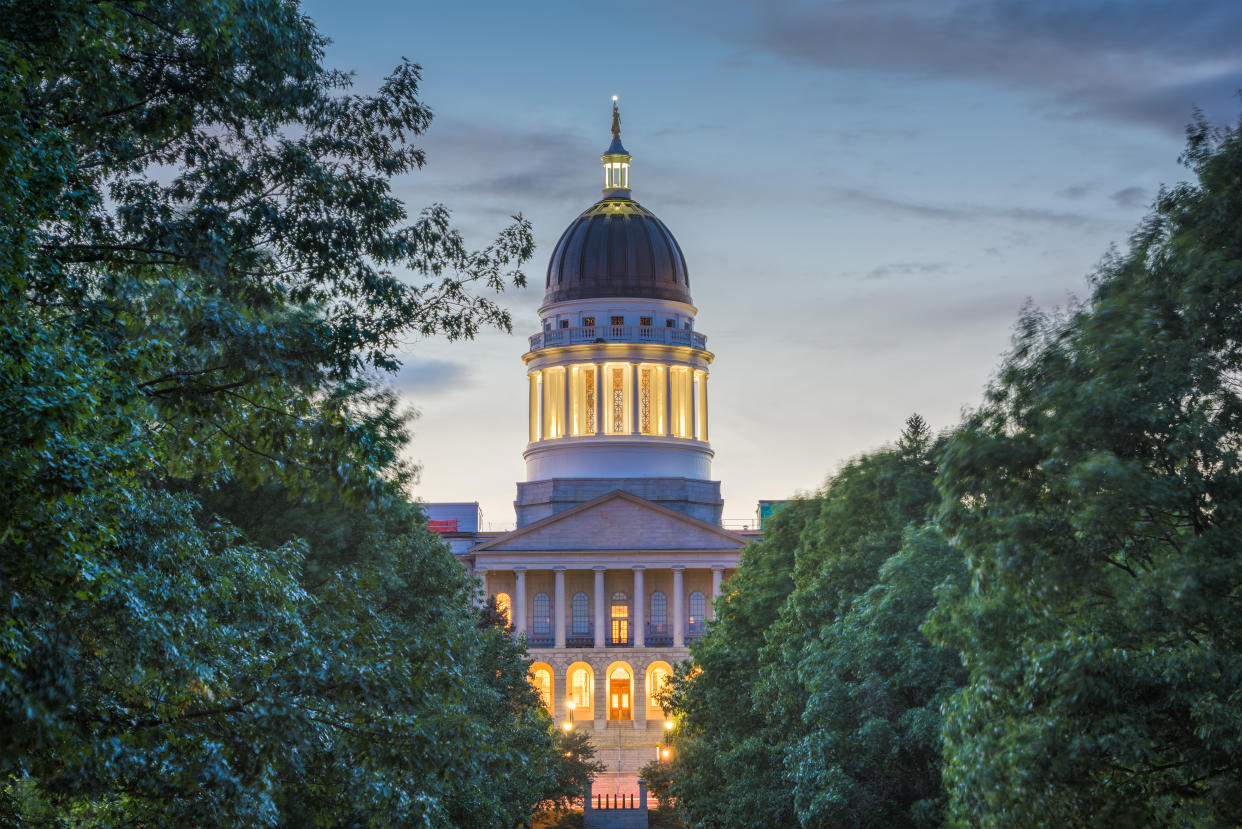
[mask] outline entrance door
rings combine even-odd
[[[628,678],[622,679],[610,678],[610,703],[609,720],[631,720],[630,683]]]

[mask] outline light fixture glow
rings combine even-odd
[[[613,94],[612,99],[615,103],[618,99],[618,96]]]
[[[666,720],[664,726],[665,730],[672,730],[675,724],[670,720]]]
[[[573,728],[572,722],[566,722],[563,726],[565,732],[571,732]]]

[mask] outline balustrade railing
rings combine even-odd
[[[688,346],[699,349],[706,349],[706,335],[690,330],[657,326],[613,325],[597,325],[552,329],[538,333],[530,337],[530,350],[547,347],[587,343],[608,342],[647,343]]]

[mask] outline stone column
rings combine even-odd
[[[664,416],[665,436],[671,437],[673,433],[672,401],[671,390],[672,386],[671,381],[671,366],[667,365],[664,368],[665,384],[664,407]]]
[[[633,570],[633,590],[634,594],[632,632],[632,642],[634,648],[645,648],[645,598],[643,573],[644,565],[634,565]]]
[[[684,592],[683,575],[685,566],[675,565],[671,568],[673,572],[673,647],[685,647],[685,634]]]
[[[634,696],[632,700],[633,725],[636,730],[646,730],[647,723],[646,662],[642,665],[634,664],[633,688]]]
[[[572,435],[572,424],[570,419],[571,409],[571,366],[564,366],[563,399],[563,415],[564,419],[563,424],[562,436],[567,437]]]
[[[595,434],[599,435],[603,434],[603,422],[604,418],[603,405],[603,385],[604,381],[603,368],[602,364],[595,364]]]
[[[593,665],[595,689],[592,699],[596,734],[602,737],[606,727],[609,701],[608,696],[608,679],[603,668],[596,670]],[[602,660],[599,664],[605,664]]]
[[[565,601],[565,567],[561,566],[553,567],[554,575],[554,605],[553,610],[554,632],[554,648],[566,648]]]
[[[715,603],[715,599],[721,595],[722,587],[724,565],[713,565],[711,569],[712,571],[712,593],[713,601],[710,608],[711,618],[716,619]]]
[[[605,596],[604,574],[607,569],[603,566],[594,566],[594,573],[594,647],[602,650],[605,646],[606,637]]]
[[[700,441],[709,442],[708,405],[708,395],[706,387],[708,373],[704,372],[701,382],[701,432]]]
[[[641,430],[640,413],[640,364],[636,362],[631,362],[631,381],[630,386],[632,390],[631,411],[631,434],[636,435],[640,434]]]
[[[474,574],[480,578],[480,584],[476,589],[474,595],[474,607],[480,608],[486,605],[486,601],[489,595],[487,581],[487,568],[483,566],[474,566]]]
[[[516,582],[512,605],[514,630],[515,634],[523,634],[526,630],[526,586],[525,581],[526,567],[515,567],[514,570]]]
[[[543,440],[545,436],[545,412],[544,387],[543,389],[544,380],[543,371],[537,372],[536,390],[537,392],[537,405],[536,409],[537,423],[537,440]]]
[[[698,412],[699,404],[699,381],[697,372],[692,372],[690,388],[691,398],[690,414],[692,423],[690,433],[693,439],[700,440]]]

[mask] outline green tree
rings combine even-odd
[[[706,826],[812,826],[935,825],[939,820],[939,702],[962,680],[957,654],[931,645],[919,631],[938,585],[961,574],[961,559],[928,523],[929,508],[936,502],[934,457],[941,445],[920,416],[911,416],[897,444],[848,463],[816,496],[781,511],[760,545],[745,552],[739,570],[717,607],[719,619],[692,649],[693,664],[678,671],[670,704],[678,720],[672,791],[690,824]]]
[[[1242,690],[1242,567],[1242,339],[1242,137],[1238,130],[1212,131],[1201,120],[1193,126],[1184,160],[1199,179],[1162,192],[1125,253],[1111,256],[1098,268],[1089,302],[1054,318],[1029,310],[1022,318],[1015,344],[981,408],[970,416],[942,458],[942,524],[967,556],[970,588],[947,592],[928,627],[937,640],[962,652],[970,683],[952,698],[946,711],[946,781],[955,826],[1224,826],[1242,822]]]
[[[483,251],[469,251],[438,205],[410,221],[390,179],[421,167],[423,154],[408,142],[427,128],[431,114],[416,97],[418,67],[403,62],[371,96],[350,93],[348,76],[321,66],[324,41],[294,2],[0,2],[0,346],[0,474],[0,821],[65,825],[417,825],[493,827],[518,823],[566,774],[550,726],[526,689],[523,655],[499,632],[480,629],[470,605],[471,582],[401,492],[413,472],[399,461],[406,421],[373,378],[396,365],[394,349],[407,332],[469,337],[482,325],[509,326],[508,314],[472,289],[523,283],[518,267],[531,253],[530,229],[521,219]]]

